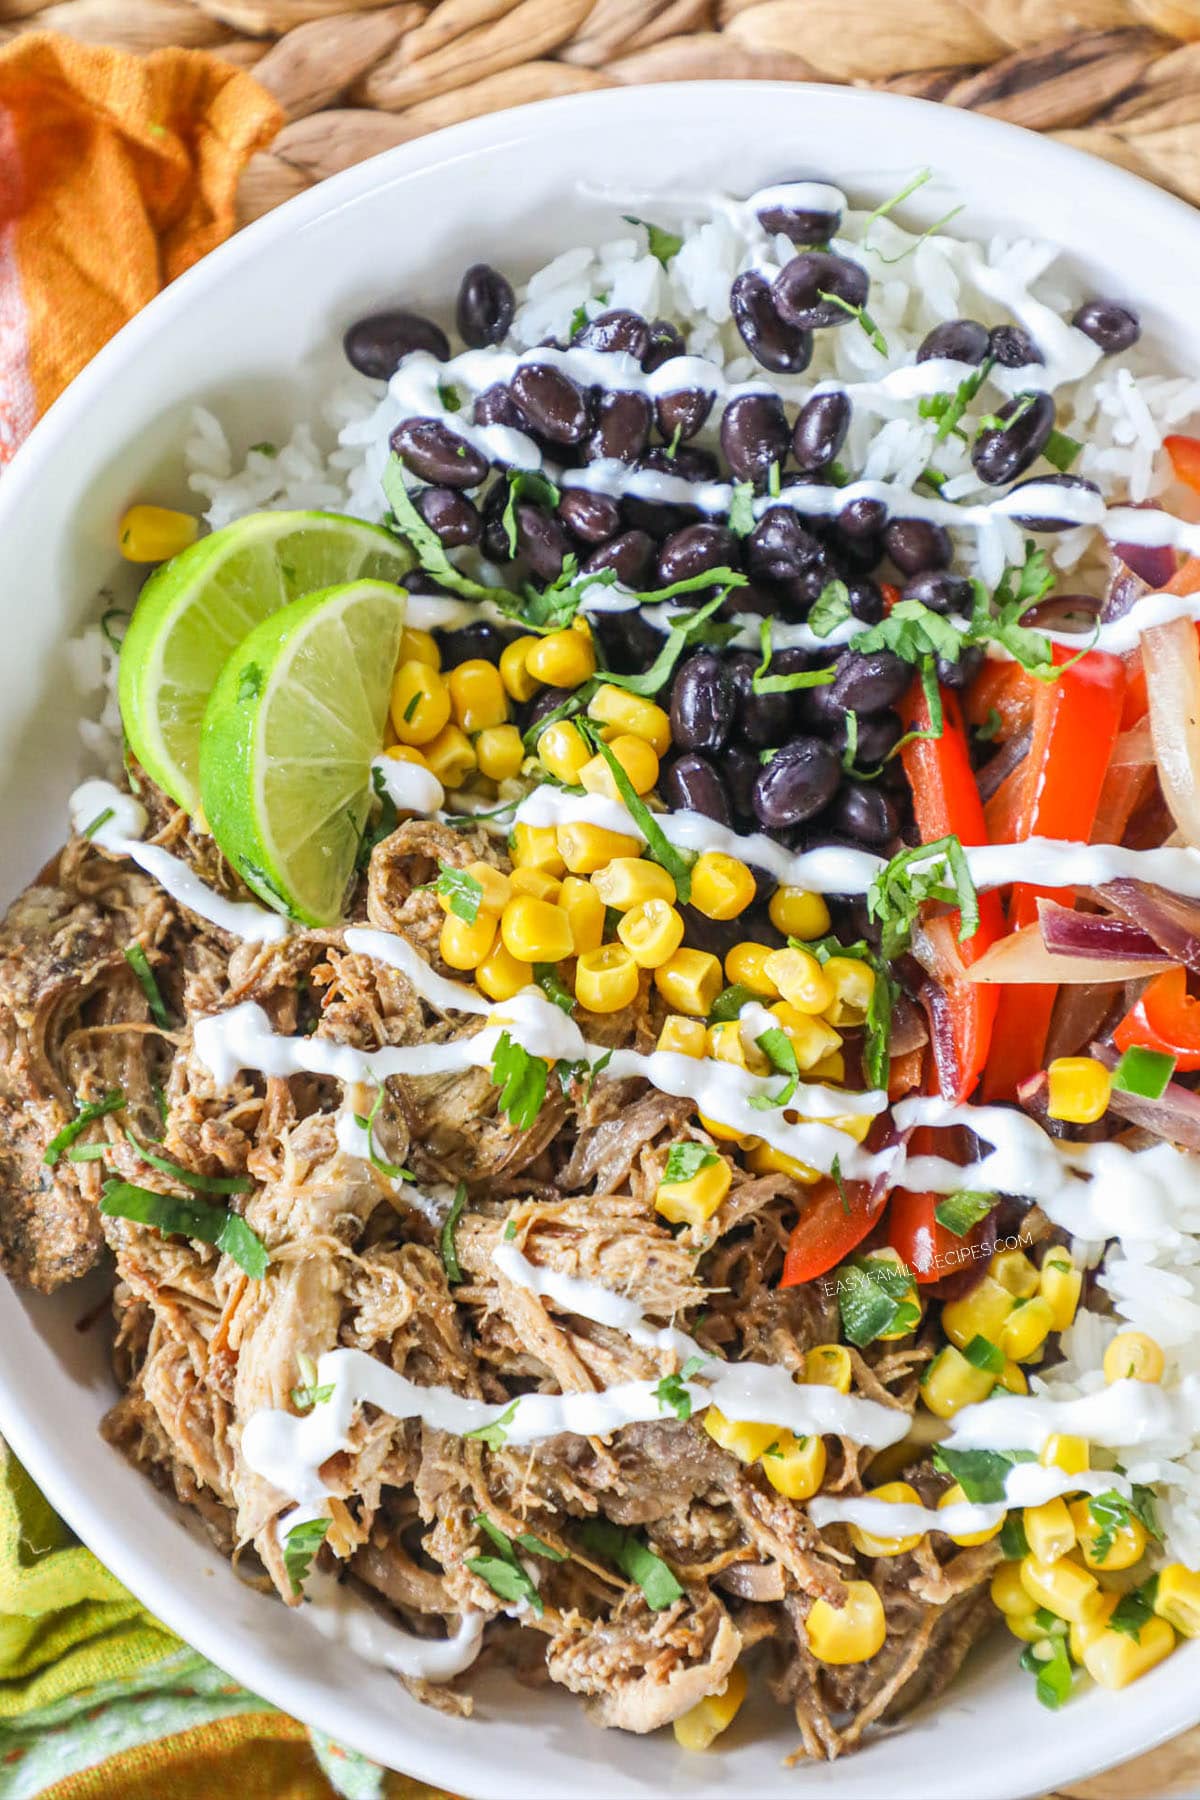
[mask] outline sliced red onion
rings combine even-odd
[[[902,991],[897,998],[893,1009],[888,1046],[892,1057],[902,1056],[924,1047],[929,1040],[928,1031],[920,1008]]]
[[[1108,623],[1125,617],[1142,596],[1151,590],[1151,584],[1135,572],[1122,551],[1133,553],[1138,546],[1112,546],[1112,566],[1101,612],[1102,621]]]
[[[1048,1075],[1044,1069],[1022,1081],[1017,1087],[1017,1098],[1020,1105],[1041,1127],[1052,1138],[1077,1142],[1101,1142],[1107,1134],[1103,1118],[1087,1126],[1083,1126],[1051,1117],[1049,1113],[1049,1096]]]
[[[1079,631],[1081,648],[1088,640],[1086,634],[1093,630],[1103,603],[1100,597],[1079,593],[1065,593],[1055,595],[1034,605],[1022,614],[1021,622],[1036,629]]]
[[[1142,662],[1146,677],[1150,723],[1161,790],[1175,822],[1188,845],[1200,846],[1200,649],[1193,621],[1180,617],[1145,631],[1141,638]]]
[[[963,969],[962,979],[973,984],[1031,984],[1079,985],[1116,982],[1162,972],[1172,966],[1171,958],[1162,952],[1152,959],[1142,955],[1130,958],[1115,958],[1111,951],[1101,955],[1053,952],[1045,944],[1039,924],[1032,924],[996,941],[976,962]]]
[[[1163,947],[1157,939],[1125,917],[1080,912],[1048,899],[1038,899],[1038,912],[1042,938],[1048,950],[1057,954],[1126,963],[1137,960],[1160,961]]]
[[[1129,1122],[1188,1150],[1200,1151],[1200,1096],[1176,1081],[1170,1081],[1160,1099],[1154,1100],[1113,1089],[1110,1101],[1110,1110]],[[1111,1070],[1120,1061],[1120,1053],[1108,1044],[1092,1043],[1090,1054]]]
[[[1125,984],[1117,982],[1061,987],[1056,999],[1045,1051],[1046,1065],[1058,1057],[1082,1054],[1089,1043],[1103,1032],[1111,1016],[1120,1016],[1129,1008],[1121,1003]]]
[[[1128,920],[1174,960],[1200,974],[1200,903],[1173,894],[1157,886],[1122,877],[1104,885],[1096,890],[1101,898],[1118,909]]]
[[[981,799],[986,803],[998,790],[1002,783],[1027,757],[1032,739],[1032,725],[1010,737],[977,774],[977,784]]]
[[[1116,543],[1111,547],[1132,576],[1145,584],[1143,591],[1158,591],[1165,587],[1177,572],[1179,558],[1171,545],[1145,545],[1129,543]],[[1105,619],[1122,616],[1122,612],[1110,614],[1106,609]]]

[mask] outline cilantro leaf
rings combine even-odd
[[[763,619],[760,627],[761,661],[752,676],[752,690],[756,695],[788,692],[831,684],[836,675],[836,665],[810,670],[799,670],[789,674],[772,676],[767,673],[772,659],[772,620],[768,617]]]
[[[120,1088],[111,1090],[98,1101],[88,1102],[81,1106],[77,1103],[77,1115],[51,1139],[47,1146],[42,1159],[47,1166],[54,1166],[62,1155],[76,1140],[93,1121],[121,1109],[127,1104],[124,1091]]]
[[[708,1016],[707,1024],[728,1022],[737,1019],[743,1007],[750,1003],[763,1000],[763,994],[743,984],[736,983],[727,987],[718,995]]]
[[[625,222],[643,227],[647,231],[649,253],[665,268],[673,257],[678,254],[684,243],[682,236],[633,215],[622,215]]]
[[[580,721],[579,728],[608,766],[621,799],[646,840],[648,857],[668,871],[674,881],[679,902],[685,904],[690,900],[692,863],[696,860],[695,853],[677,849],[667,838],[655,816],[635,790],[625,769],[601,735],[589,722]]]
[[[580,1535],[586,1549],[597,1557],[614,1565],[631,1581],[640,1587],[651,1610],[664,1610],[683,1597],[684,1590],[668,1565],[637,1537],[607,1519],[593,1518],[583,1524]]]
[[[973,1503],[996,1503],[1006,1500],[1005,1481],[1009,1470],[1014,1464],[1035,1461],[1034,1453],[1026,1451],[997,1451],[978,1449],[955,1450],[939,1444],[933,1451],[934,1467],[948,1474],[960,1485],[967,1500]]]
[[[1139,1640],[1141,1630],[1153,1614],[1158,1578],[1156,1573],[1139,1587],[1123,1595],[1107,1621],[1107,1628]]]
[[[1067,472],[1080,454],[1083,447],[1081,443],[1068,435],[1052,428],[1041,453],[1060,472]]]
[[[887,342],[881,330],[863,305],[854,305],[832,291],[818,290],[819,298],[833,304],[848,315],[856,320],[873,346],[881,356],[886,356],[888,352]]]
[[[668,682],[682,653],[696,643],[708,640],[710,633],[716,631],[718,637],[727,640],[738,628],[731,621],[729,630],[707,624],[739,582],[728,578],[737,572],[719,568],[702,572],[705,587],[716,581],[722,583],[719,591],[695,611],[676,616],[658,653],[648,668],[641,672],[627,675],[612,671],[605,671],[604,683],[646,697],[654,695]],[[656,605],[661,602],[643,597],[643,603]],[[539,721],[539,730],[545,728],[547,720]],[[693,588],[700,584],[693,578]]]
[[[535,963],[533,967],[535,982],[549,1000],[567,1014],[572,1012],[575,1004],[574,997],[558,977],[556,965],[552,963]]]
[[[1131,1513],[1130,1503],[1115,1488],[1087,1497],[1088,1514],[1096,1529],[1091,1549],[1094,1560],[1102,1564],[1107,1558],[1118,1532],[1129,1524]]]
[[[424,571],[435,578],[440,585],[463,598],[479,601],[489,600],[519,616],[523,602],[521,596],[504,589],[485,586],[466,577],[451,563],[440,537],[424,520],[409,495],[400,458],[393,452],[382,474],[381,485],[396,522],[396,530],[408,541]]]
[[[827,583],[810,609],[807,622],[813,633],[819,637],[826,637],[853,616],[847,584],[838,578]]]
[[[491,1588],[500,1598],[513,1603],[527,1603],[537,1616],[544,1614],[544,1603],[535,1585],[525,1569],[518,1564],[499,1557],[482,1556],[465,1559],[465,1566]]]
[[[957,661],[965,641],[965,633],[949,619],[915,599],[900,599],[887,617],[853,638],[852,647],[858,654],[888,649],[906,661],[916,664],[926,657],[941,657],[952,662]]]
[[[756,1041],[758,1047],[764,1054],[775,1071],[787,1077],[782,1087],[773,1094],[759,1094],[752,1097],[749,1103],[753,1109],[762,1111],[786,1106],[793,1096],[799,1083],[800,1072],[795,1050],[791,1039],[782,1027],[772,1027],[760,1035]]]
[[[833,935],[821,939],[809,941],[789,938],[789,947],[807,950],[823,966],[832,955],[866,962],[874,972],[875,978],[864,1024],[865,1036],[862,1053],[864,1074],[873,1088],[886,1089],[890,1069],[889,1044],[892,1015],[899,987],[886,962],[863,940],[843,945]]]
[[[994,359],[989,356],[959,384],[954,394],[938,394],[921,398],[918,404],[919,416],[937,421],[936,442],[943,442],[952,433],[965,437],[959,426],[959,422],[994,367]]]
[[[368,866],[373,848],[395,831],[398,820],[397,808],[387,789],[382,770],[373,767],[371,771],[372,785],[380,804],[378,816],[374,823],[363,832],[356,858],[356,869],[361,870]]]
[[[457,1255],[455,1241],[455,1230],[466,1201],[466,1183],[459,1181],[450,1209],[442,1226],[440,1236],[440,1252],[449,1285],[456,1285],[464,1279]]]
[[[374,1138],[374,1126],[383,1104],[386,1091],[385,1084],[380,1081],[370,1112],[365,1116],[354,1114],[355,1122],[367,1135],[367,1157],[371,1165],[379,1173],[391,1181],[412,1180],[411,1172],[402,1166],[385,1160],[376,1149]]]
[[[992,1211],[997,1203],[997,1196],[992,1193],[986,1193],[964,1189],[943,1197],[936,1205],[934,1211],[935,1220],[955,1236],[964,1237],[984,1218]]]
[[[836,1283],[844,1334],[847,1341],[861,1348],[885,1334],[915,1329],[920,1320],[920,1311],[910,1297],[914,1279],[907,1268],[884,1259],[853,1258],[837,1268]]]
[[[506,472],[510,492],[502,516],[502,523],[511,557],[517,555],[517,524],[516,509],[519,502],[528,501],[548,512],[557,506],[560,498],[560,490],[542,471],[510,468]]]
[[[679,1420],[686,1421],[691,1417],[693,1408],[691,1396],[686,1385],[703,1366],[704,1358],[695,1355],[688,1358],[678,1371],[661,1379],[653,1391],[662,1410],[672,1409]]]
[[[269,1259],[265,1245],[238,1214],[190,1197],[164,1194],[120,1180],[110,1179],[103,1184],[100,1212],[106,1216],[124,1218],[156,1230],[165,1236],[183,1235],[211,1244],[230,1256],[254,1279],[259,1279],[265,1274]]]
[[[313,1559],[324,1542],[331,1523],[328,1516],[304,1521],[293,1526],[286,1534],[283,1552],[284,1567],[294,1595],[299,1595],[308,1576]]]
[[[163,1030],[170,1030],[170,1019],[160,990],[143,945],[136,941],[126,946],[124,951],[125,959],[136,976],[143,990],[152,1019]]]
[[[961,841],[953,833],[932,843],[908,848],[898,853],[872,880],[867,897],[868,915],[882,926],[881,945],[883,955],[891,961],[907,947],[921,905],[932,899],[960,908],[959,942],[965,942],[977,932],[980,921],[978,897]]]
[[[754,487],[751,481],[740,481],[733,484],[731,499],[727,522],[731,532],[740,537],[748,536],[754,529],[756,521],[753,508],[754,496]]]
[[[493,1053],[492,1064],[492,1081],[501,1090],[497,1108],[507,1116],[518,1130],[528,1130],[537,1118],[545,1098],[550,1067],[545,1060],[530,1053],[505,1030],[501,1034]]]
[[[291,1401],[298,1411],[304,1412],[328,1401],[335,1389],[336,1383],[318,1384],[316,1361],[307,1353],[299,1352],[296,1359],[301,1382],[291,1390]]]
[[[466,870],[439,861],[439,874],[435,889],[438,896],[448,900],[451,913],[467,924],[474,924],[478,918],[483,892],[482,884]]]
[[[507,1426],[511,1424],[516,1412],[518,1400],[513,1400],[503,1413],[489,1423],[471,1430],[463,1434],[466,1439],[477,1439],[492,1449],[500,1449],[507,1441]]]
[[[703,1169],[714,1165],[719,1159],[718,1154],[708,1146],[694,1141],[684,1141],[673,1144],[669,1151],[662,1180],[669,1183],[690,1181]]]

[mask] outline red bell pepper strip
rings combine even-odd
[[[953,833],[965,846],[987,843],[983,807],[971,766],[966,731],[956,696],[942,689],[943,727],[941,737],[913,739],[901,752],[904,769],[912,790],[915,818],[923,842],[933,842]],[[961,1102],[971,1094],[986,1062],[999,991],[984,985],[977,986],[948,974],[941,982],[945,995],[944,1030],[935,1034],[934,1050],[940,1090],[948,1098]],[[967,940],[955,944],[956,960],[969,965],[1004,934],[1003,914],[997,894],[979,895],[980,928]],[[930,729],[929,704],[919,683],[914,683],[900,709],[906,731]],[[957,937],[960,915],[955,911],[929,922],[935,942],[939,930]]]
[[[889,1199],[887,1233],[889,1245],[898,1252],[920,1285],[935,1283],[957,1274],[974,1260],[971,1246],[982,1241],[987,1229],[987,1220],[981,1221],[964,1237],[951,1232],[936,1219],[936,1209],[945,1196],[938,1193],[916,1192],[900,1189],[893,1192]],[[934,1133],[928,1128],[920,1127],[912,1133],[908,1147],[909,1155],[935,1154]]]
[[[1020,664],[995,661],[986,662],[965,696],[963,710],[967,723],[975,729],[984,726],[993,712],[999,716],[1000,726],[996,734],[998,741],[1004,741],[1025,729],[1033,719],[1036,681]]]
[[[1042,683],[1036,696],[1031,748],[1025,763],[1024,797],[1009,842],[1036,836],[1080,842],[1090,841],[1108,766],[1120,727],[1126,676],[1124,664],[1116,657],[1094,650],[1070,666],[1052,683]],[[985,1102],[1014,1097],[1019,1081],[1041,1066],[1057,989],[1054,985],[1021,985],[1001,990],[991,1049],[982,1089]],[[1070,905],[1071,891],[1052,893],[1025,882],[1014,886],[1007,920],[1012,931],[1037,922],[1037,899],[1044,893]],[[1060,665],[1069,662],[1071,653],[1059,645],[1053,654]]]
[[[864,1181],[845,1181],[840,1189],[832,1180],[815,1185],[790,1237],[779,1286],[792,1287],[822,1276],[844,1259],[869,1233],[881,1216],[887,1196],[885,1189],[872,1199],[872,1184]]]
[[[1122,1053],[1133,1047],[1145,1047],[1174,1057],[1178,1070],[1189,1071],[1200,1069],[1200,1002],[1188,994],[1186,970],[1180,967],[1161,973],[1151,981],[1113,1033],[1114,1043]]]

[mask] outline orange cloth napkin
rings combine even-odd
[[[232,232],[238,176],[252,153],[267,144],[284,120],[279,104],[248,75],[199,50],[163,49],[142,57],[35,32],[0,48],[0,467],[8,460],[38,417],[98,348],[163,286]]]

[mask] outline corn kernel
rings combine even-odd
[[[1041,1294],[1049,1304],[1053,1315],[1052,1330],[1065,1331],[1074,1319],[1082,1289],[1082,1272],[1076,1267],[1069,1251],[1056,1246],[1044,1255],[1040,1277]]]
[[[1039,1643],[1051,1636],[1045,1625],[1039,1622],[1037,1609],[1027,1614],[1006,1616],[1004,1621],[1007,1629],[1018,1640],[1028,1643]]]
[[[526,702],[532,699],[540,683],[528,672],[527,661],[529,653],[540,641],[536,636],[526,635],[517,638],[508,643],[501,653],[499,661],[499,672],[506,691],[515,702]]]
[[[771,1145],[760,1141],[746,1151],[746,1161],[748,1168],[755,1174],[783,1173],[803,1185],[814,1185],[823,1178],[821,1172]]]
[[[549,724],[539,735],[536,742],[537,756],[547,771],[558,780],[573,786],[578,784],[580,772],[590,760],[592,752],[573,720],[561,719]]]
[[[817,959],[805,950],[788,949],[773,952],[764,963],[765,972],[775,984],[783,998],[800,1012],[809,1015],[824,1014],[834,1000],[834,989]]]
[[[481,730],[474,743],[479,770],[483,775],[498,782],[512,779],[520,773],[525,754],[520,732],[512,724],[502,724]]]
[[[670,749],[671,741],[669,714],[653,702],[610,684],[603,684],[594,695],[587,705],[587,717],[603,725],[614,727],[618,732],[634,735],[647,741],[661,758]]]
[[[698,1111],[697,1118],[704,1130],[716,1141],[732,1143],[747,1147],[753,1143],[758,1143],[757,1139],[748,1140],[743,1135],[739,1128],[731,1127],[723,1122],[709,1117]]]
[[[817,1063],[840,1051],[841,1041],[836,1031],[823,1018],[802,1012],[785,1000],[771,1004],[769,1010],[779,1021],[791,1042],[801,1073],[814,1073]]]
[[[997,1535],[1002,1528],[1003,1520],[994,1525],[982,1530],[955,1535],[949,1534],[951,1542],[961,1547],[973,1547],[988,1541]],[[937,1504],[939,1510],[966,1502],[966,1495],[960,1484],[954,1482],[940,1497]]]
[[[554,829],[559,853],[567,869],[574,874],[592,874],[618,857],[637,857],[641,848],[639,840],[629,835],[609,830],[586,821],[559,825]]]
[[[756,894],[756,880],[749,867],[737,859],[722,852],[706,851],[699,856],[691,871],[691,904],[705,916],[713,920],[724,921],[738,917],[753,901]]]
[[[1121,1331],[1113,1338],[1105,1350],[1102,1369],[1109,1384],[1122,1379],[1131,1379],[1153,1384],[1161,1381],[1165,1364],[1164,1353],[1159,1344],[1147,1334],[1136,1331]]]
[[[994,1254],[988,1266],[988,1276],[1009,1292],[1015,1298],[1030,1299],[1039,1291],[1039,1273],[1033,1263],[1020,1250],[1004,1250]]]
[[[1121,1597],[1117,1592],[1106,1593],[1102,1592],[1093,1609],[1084,1619],[1069,1623],[1068,1642],[1071,1656],[1076,1664],[1083,1665],[1085,1647],[1105,1630],[1109,1619]]]
[[[1022,1368],[1012,1360],[1006,1360],[1003,1368],[997,1379],[997,1385],[1010,1394],[1025,1395],[1029,1392],[1028,1380]]]
[[[447,914],[443,922],[439,938],[439,950],[443,961],[456,970],[464,971],[476,969],[490,951],[496,935],[497,920],[494,914],[486,913],[481,909],[473,923],[468,923],[452,913]]]
[[[714,1405],[710,1405],[704,1413],[702,1422],[704,1430],[716,1443],[746,1464],[756,1462],[779,1435],[779,1428],[771,1424],[730,1420]]]
[[[406,626],[402,631],[398,662],[415,661],[440,671],[441,667],[441,653],[436,640],[431,632]]]
[[[725,956],[725,976],[731,985],[741,985],[764,997],[776,997],[778,991],[773,982],[765,973],[764,964],[772,952],[767,945],[746,941],[733,946]]]
[[[647,794],[657,783],[659,772],[659,758],[652,746],[643,738],[628,733],[616,736],[607,747],[625,773],[637,795]],[[604,756],[598,753],[581,770],[578,779],[585,790],[617,800],[622,798],[613,772]]]
[[[1025,1506],[1023,1513],[1023,1525],[1031,1553],[1041,1562],[1051,1563],[1066,1555],[1074,1548],[1076,1541],[1076,1527],[1071,1513],[1062,1497],[1056,1497],[1037,1506]]]
[[[569,918],[576,955],[599,948],[603,940],[605,917],[604,903],[590,881],[576,876],[568,876],[562,881],[558,902]]]
[[[806,941],[818,939],[829,933],[831,926],[829,910],[822,896],[794,886],[780,885],[769,900],[768,911],[772,923],[783,935]]]
[[[615,1012],[631,1004],[637,995],[639,984],[638,964],[622,944],[608,944],[580,955],[576,963],[575,994],[580,1004],[589,1011],[602,1014]]]
[[[514,870],[510,880],[511,897],[518,894],[526,894],[556,905],[560,900],[563,882],[543,869],[528,867],[519,867]]]
[[[478,903],[479,910],[497,915],[501,912],[511,896],[510,878],[490,864],[478,860],[468,865],[463,874],[478,885],[480,892]],[[442,910],[448,913],[453,910],[453,896],[438,894],[437,901]]]
[[[457,725],[449,723],[436,736],[422,746],[427,765],[447,789],[459,788],[476,767],[475,751],[470,741]]]
[[[990,1586],[991,1597],[998,1610],[1007,1617],[1016,1617],[1033,1614],[1039,1604],[1029,1594],[1021,1578],[1020,1563],[1016,1561],[1005,1561],[999,1565],[993,1574]]]
[[[573,954],[570,922],[565,912],[555,904],[528,894],[517,893],[505,908],[500,921],[501,936],[506,948],[515,959],[530,963],[555,963]]]
[[[672,904],[676,898],[675,882],[667,870],[647,859],[634,856],[619,856],[591,876],[592,884],[604,906],[624,912],[651,900],[659,900]]]
[[[830,1115],[822,1119],[822,1123],[851,1137],[858,1144],[864,1143],[873,1123],[872,1117],[864,1114],[848,1114],[846,1115]]]
[[[1181,1635],[1189,1639],[1200,1636],[1200,1574],[1179,1563],[1172,1563],[1163,1567],[1159,1572],[1153,1611],[1163,1618]]]
[[[529,675],[547,686],[575,688],[595,674],[596,665],[594,647],[590,636],[569,628],[543,636],[525,655],[525,667]]]
[[[643,902],[624,913],[617,927],[617,936],[640,967],[654,969],[663,965],[679,948],[683,941],[685,926],[681,914],[664,900],[654,899]]]
[[[720,1022],[709,1027],[707,1035],[709,1055],[716,1060],[734,1065],[756,1075],[764,1075],[770,1072],[770,1062],[753,1041],[748,1043],[739,1020]]]
[[[857,1580],[845,1583],[846,1605],[837,1609],[822,1597],[814,1601],[804,1622],[809,1648],[816,1659],[832,1666],[842,1666],[867,1661],[883,1647],[887,1629],[883,1604],[877,1591],[869,1582]]]
[[[400,743],[424,746],[432,742],[449,722],[451,710],[450,692],[438,671],[426,663],[416,660],[399,664],[393,679],[389,702],[390,719]]]
[[[852,1383],[852,1364],[849,1352],[843,1344],[827,1344],[814,1347],[807,1352],[805,1359],[805,1379],[810,1383],[830,1386],[840,1393],[849,1394]]]
[[[565,872],[565,866],[558,849],[556,830],[552,826],[540,827],[518,822],[513,828],[509,840],[510,858],[515,868],[533,867],[552,875],[561,877]]]
[[[498,934],[490,951],[475,970],[476,985],[490,999],[497,1002],[508,1000],[534,981],[532,964],[513,958]]]
[[[484,659],[474,658],[465,660],[452,669],[445,678],[450,695],[453,714],[457,723],[470,735],[506,723],[508,716],[508,699],[497,667]]]
[[[137,504],[128,509],[119,523],[119,544],[122,557],[134,563],[164,562],[196,542],[199,534],[199,520],[192,515],[171,509],[145,504]]]
[[[1048,1067],[1047,1111],[1050,1117],[1059,1121],[1090,1125],[1100,1119],[1108,1108],[1111,1095],[1111,1077],[1101,1063],[1090,1057],[1061,1057],[1053,1060]]]
[[[707,1030],[702,1020],[678,1014],[669,1014],[664,1022],[656,1046],[657,1050],[685,1055],[697,1059],[705,1057],[707,1053]]]
[[[1141,1626],[1136,1638],[1110,1629],[1097,1634],[1084,1647],[1083,1662],[1088,1673],[1100,1687],[1110,1690],[1120,1689],[1142,1676],[1164,1659],[1175,1647],[1175,1632],[1164,1618],[1153,1616]]]
[[[1008,1359],[1019,1361],[1033,1354],[1042,1346],[1053,1327],[1053,1311],[1044,1296],[1038,1295],[1014,1307],[1002,1325],[995,1341]]]
[[[834,955],[828,958],[823,967],[825,977],[832,985],[835,999],[825,1013],[834,1027],[851,1028],[860,1026],[865,1022],[872,999],[876,979],[872,967],[862,960]]]
[[[769,1482],[776,1490],[791,1500],[806,1500],[819,1491],[826,1472],[827,1454],[823,1439],[818,1433],[796,1438],[789,1429],[781,1428],[775,1441],[762,1453],[761,1466]]]
[[[975,1336],[981,1336],[995,1344],[1013,1307],[1013,1298],[1010,1292],[992,1279],[990,1274],[985,1276],[960,1299],[948,1302],[943,1307],[941,1324],[946,1337],[960,1349],[965,1349]]]
[[[954,1345],[946,1345],[929,1365],[920,1392],[925,1406],[938,1417],[950,1418],[965,1406],[985,1400],[994,1387],[994,1377],[970,1363]]]
[[[660,1182],[655,1194],[655,1209],[671,1223],[701,1224],[716,1213],[730,1189],[732,1178],[729,1162],[711,1151],[712,1159],[687,1180]]]
[[[815,1081],[832,1085],[843,1085],[846,1079],[846,1058],[840,1049],[824,1056],[806,1071]]]
[[[880,1536],[851,1523],[848,1527],[849,1537],[860,1554],[871,1556],[895,1556],[911,1551],[921,1542],[922,1533],[897,1536]],[[894,1481],[872,1489],[867,1497],[892,1504],[922,1505],[920,1495],[908,1482]]]
[[[673,1722],[674,1735],[681,1748],[695,1752],[707,1750],[719,1735],[728,1728],[743,1703],[747,1689],[746,1674],[740,1665],[734,1665],[725,1684],[718,1693],[704,1697]]]
[[[1037,1459],[1044,1468],[1056,1467],[1068,1474],[1076,1474],[1088,1471],[1091,1463],[1088,1442],[1079,1436],[1054,1433],[1047,1438]]]
[[[723,973],[720,961],[713,954],[688,948],[680,948],[668,961],[655,971],[654,980],[659,993],[673,1010],[706,1018],[722,989]]]
[[[1023,1558],[1019,1565],[1021,1582],[1036,1604],[1071,1622],[1084,1622],[1099,1603],[1100,1590],[1095,1576],[1067,1557],[1051,1563],[1044,1563],[1031,1555]]]
[[[1090,1568],[1110,1573],[1130,1568],[1142,1558],[1147,1546],[1147,1533],[1140,1520],[1131,1514],[1125,1523],[1106,1525],[1095,1518],[1087,1499],[1083,1498],[1071,1503],[1069,1510],[1084,1562]]]

